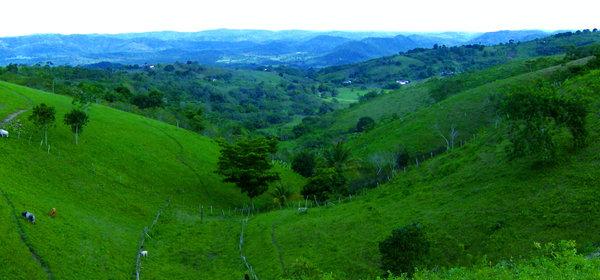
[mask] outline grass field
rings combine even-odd
[[[347,107],[351,104],[358,102],[360,97],[372,90],[378,90],[376,89],[365,89],[346,87],[345,87],[338,88],[338,92],[339,91],[337,96],[333,98],[329,98],[325,99],[331,101],[335,99],[340,103]]]
[[[280,211],[258,216],[249,222],[247,245],[256,270],[266,275],[280,275],[298,258],[305,258],[324,272],[333,272],[338,279],[365,279],[379,275],[377,243],[388,235],[392,229],[417,221],[423,223],[432,242],[431,267],[440,266],[473,265],[485,258],[493,262],[511,258],[518,259],[531,257],[534,242],[555,242],[559,240],[576,240],[581,252],[593,251],[600,240],[593,229],[598,227],[600,196],[594,178],[600,177],[600,145],[592,140],[588,147],[574,154],[563,154],[559,166],[535,170],[527,160],[507,162],[499,146],[500,133],[481,110],[485,95],[499,91],[509,84],[528,83],[559,68],[550,68],[543,71],[515,77],[461,93],[433,107],[422,109],[396,125],[401,134],[385,127],[369,132],[378,137],[350,143],[356,151],[364,147],[376,149],[391,147],[401,139],[416,139],[405,144],[414,148],[427,144],[428,134],[435,139],[428,122],[437,119],[453,120],[448,118],[438,118],[438,114],[458,107],[468,126],[475,126],[471,132],[473,136],[466,145],[397,175],[395,180],[353,201],[335,206],[310,209],[308,215],[299,215],[293,210]],[[596,139],[600,133],[599,106],[600,72],[596,71],[582,77],[569,80],[560,88],[564,92],[584,92],[590,101],[589,108],[592,112],[588,119],[589,139]],[[269,244],[268,236],[276,236],[277,245]],[[281,259],[284,266],[275,264],[273,259]]]
[[[0,82],[0,102],[4,105],[1,118],[18,108],[30,108],[27,98],[36,104],[43,102],[57,108],[57,123],[49,132],[50,150],[40,146],[40,134],[28,127],[18,139],[14,133],[0,142],[1,159],[0,166],[1,189],[4,196],[0,201],[0,228],[6,238],[1,239],[0,261],[14,265],[0,265],[0,278],[27,279],[33,275],[44,275],[44,268],[57,279],[95,279],[102,278],[123,279],[133,275],[138,243],[142,229],[151,222],[157,210],[170,198],[173,204],[193,215],[201,204],[217,207],[240,207],[248,202],[234,186],[222,183],[219,177],[214,174],[219,147],[211,140],[160,122],[101,106],[92,106],[89,112],[92,119],[81,136],[79,145],[75,145],[70,130],[62,124],[62,115],[73,106],[68,98]],[[38,216],[34,226],[21,219],[19,212],[29,210]],[[272,199],[266,194],[257,200],[258,206],[266,206]],[[278,167],[287,179],[298,178],[283,167]],[[59,211],[56,218],[49,218],[46,214],[53,206]],[[39,256],[42,266],[31,255],[26,244]],[[162,263],[177,262],[177,259],[162,259]],[[165,278],[167,274],[156,274],[156,278]],[[21,241],[18,228],[23,228]],[[28,112],[19,118],[25,120]],[[12,202],[15,213],[9,206]],[[299,187],[291,183],[293,189]]]
[[[345,129],[358,116],[369,114],[379,122],[371,132],[351,135],[348,144],[359,161],[377,152],[393,151],[401,143],[412,153],[437,147],[443,143],[435,128],[455,125],[466,144],[397,174],[390,182],[345,201],[333,201],[325,206],[310,208],[306,214],[298,214],[298,200],[279,210],[248,215],[239,211],[248,201],[233,185],[225,184],[214,174],[219,148],[213,140],[160,122],[98,105],[90,107],[91,121],[75,146],[72,134],[62,123],[62,116],[73,107],[69,98],[0,82],[0,118],[42,102],[57,107],[57,124],[50,129],[50,148],[40,145],[40,133],[27,125],[19,137],[0,138],[0,195],[0,264],[0,279],[125,279],[133,277],[140,238],[145,227],[150,227],[144,243],[150,255],[142,261],[142,279],[241,279],[250,266],[260,279],[282,279],[299,261],[337,279],[372,279],[381,275],[378,242],[387,237],[393,229],[415,222],[421,222],[432,246],[425,265],[434,271],[421,273],[423,279],[446,278],[446,268],[526,259],[534,256],[534,242],[576,241],[581,253],[596,251],[600,240],[596,231],[600,226],[600,193],[596,181],[600,176],[600,144],[595,141],[600,135],[600,71],[594,71],[555,84],[562,94],[580,94],[587,98],[589,145],[576,152],[566,149],[559,154],[560,164],[543,168],[532,167],[532,162],[524,159],[508,161],[502,148],[502,131],[495,121],[497,117],[491,106],[490,95],[505,94],[512,86],[531,84],[569,65],[558,65],[538,71],[508,75],[488,72],[478,74],[484,80],[434,105],[429,95],[429,84],[423,83],[389,93],[335,114],[334,129]],[[282,183],[297,194],[305,181],[281,163],[275,168],[282,173]],[[273,208],[271,197],[267,192],[255,201],[262,210]],[[36,225],[28,224],[18,213],[25,210],[35,213],[38,217]],[[597,263],[583,264],[585,275],[569,270],[569,275],[587,276]],[[482,267],[478,273],[496,273],[510,280],[513,271],[487,271]],[[54,206],[59,216],[51,219],[46,213]],[[380,121],[393,112],[398,116],[385,122]],[[27,112],[18,118],[26,123]]]
[[[257,215],[250,218],[244,233],[244,254],[260,279],[281,279],[300,259],[322,272],[331,272],[334,279],[372,279],[381,274],[377,244],[395,228],[414,222],[422,223],[431,242],[431,251],[426,265],[431,268],[475,265],[484,261],[494,263],[509,259],[525,260],[536,255],[535,242],[556,242],[560,240],[575,240],[581,252],[587,253],[597,249],[598,237],[593,229],[600,227],[599,220],[600,191],[593,180],[600,176],[600,144],[591,141],[589,146],[575,153],[567,152],[561,154],[561,165],[536,170],[528,160],[507,161],[499,145],[502,132],[489,122],[481,105],[487,95],[502,91],[507,85],[531,82],[561,68],[555,67],[502,80],[462,92],[434,106],[421,108],[405,117],[407,121],[394,124],[400,129],[407,129],[403,135],[425,135],[432,132],[428,122],[447,109],[459,108],[469,116],[470,125],[475,126],[467,144],[398,174],[392,182],[347,201],[309,209],[308,214],[300,215],[294,207]],[[193,279],[194,272],[209,279],[239,279],[247,269],[234,258],[239,258],[239,248],[232,244],[239,241],[242,225],[240,216],[214,214],[203,221],[197,216],[188,214],[195,209],[171,209],[164,221],[157,226],[157,236],[148,243],[149,248],[161,256],[146,263],[149,279],[166,273],[184,279]],[[582,77],[571,79],[560,86],[563,93],[582,92],[590,99],[588,120],[589,140],[600,136],[600,121],[596,115],[600,106],[600,72],[596,71]],[[454,270],[457,274],[420,273],[420,279],[466,278],[475,279],[482,275],[498,279],[512,279],[519,270],[515,268],[490,270],[485,268]],[[532,275],[555,275],[556,269],[553,265],[542,273],[526,265],[518,275],[525,280]],[[582,264],[587,270],[573,270],[571,266],[563,268],[571,275],[591,277],[594,264]],[[359,144],[350,142],[357,150],[361,146],[377,145],[383,149],[387,144],[373,140]],[[161,259],[180,260],[164,266]],[[405,138],[400,135],[387,133],[386,138]],[[421,143],[415,141],[406,143],[416,149]],[[201,255],[210,259],[203,262],[194,258]],[[169,242],[172,250],[160,245]],[[447,123],[454,120],[446,117]]]

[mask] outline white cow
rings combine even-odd
[[[9,132],[5,130],[1,129],[0,130],[0,137],[7,137],[9,136]]]

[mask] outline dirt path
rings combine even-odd
[[[283,274],[286,275],[286,269],[283,256],[283,251],[281,247],[277,241],[275,233],[275,223],[273,223],[271,229],[271,240],[272,244],[275,248],[278,256],[282,271]]]
[[[13,215],[14,220],[17,226],[18,233],[22,242],[26,245],[32,256],[32,257],[40,266],[46,273],[48,277],[48,279],[53,280],[54,276],[48,264],[37,252],[31,243],[27,240],[26,235],[21,222],[18,217],[18,212],[12,202],[8,196],[4,191],[0,190],[0,192],[8,204],[11,208]]]
[[[178,162],[182,164],[194,174],[201,183],[204,179],[200,173],[187,161],[185,154],[185,149],[182,143],[176,138],[167,132],[163,129],[153,125],[147,122],[146,125],[155,129],[159,131],[174,142],[178,147],[180,151],[178,155],[176,155]],[[202,193],[203,193],[204,197],[210,197],[209,190],[204,187],[200,188]]]
[[[27,111],[28,110],[20,110],[18,111],[13,113],[9,115],[1,121],[0,122],[0,126],[4,126],[5,125],[21,114]]]
[[[34,104],[33,100],[25,95],[21,93],[15,91],[5,86],[0,84],[0,88],[2,88],[6,91],[21,97],[26,100],[29,105],[29,108],[32,108]],[[17,117],[28,110],[29,109],[24,109],[17,111],[9,115],[1,121],[0,122],[0,126],[3,126],[11,121],[15,118]]]

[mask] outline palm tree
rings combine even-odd
[[[352,158],[351,152],[350,148],[346,147],[342,141],[335,143],[330,149],[325,150],[323,155],[326,163],[328,167],[332,167],[338,170],[343,170],[350,162]]]

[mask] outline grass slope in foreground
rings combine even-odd
[[[223,184],[215,172],[219,148],[212,140],[166,124],[102,106],[93,105],[90,109],[91,120],[81,136],[79,145],[74,145],[72,133],[62,122],[62,116],[73,107],[69,98],[6,83],[0,83],[1,120],[15,110],[31,108],[32,104],[45,103],[57,108],[57,125],[49,130],[50,150],[40,146],[41,136],[35,131],[23,132],[19,139],[14,132],[9,139],[3,138],[0,142],[0,172],[2,197],[0,197],[0,264],[0,278],[7,279],[44,278],[46,273],[57,279],[123,279],[133,276],[139,239],[143,228],[151,223],[157,210],[170,198],[172,207],[191,214],[196,213],[200,204],[222,207],[241,206],[246,200],[235,187]],[[20,211],[31,211],[37,215],[37,222],[34,226],[21,219]],[[46,215],[53,206],[58,210],[58,216],[53,219]],[[30,112],[26,112],[19,117],[24,124]],[[163,259],[164,263],[179,262],[175,259]],[[219,259],[225,257],[217,254],[210,257]],[[200,261],[209,256],[199,255]],[[32,258],[31,249],[38,258]],[[296,178],[286,174],[284,178]],[[14,205],[15,213],[10,205]]]

